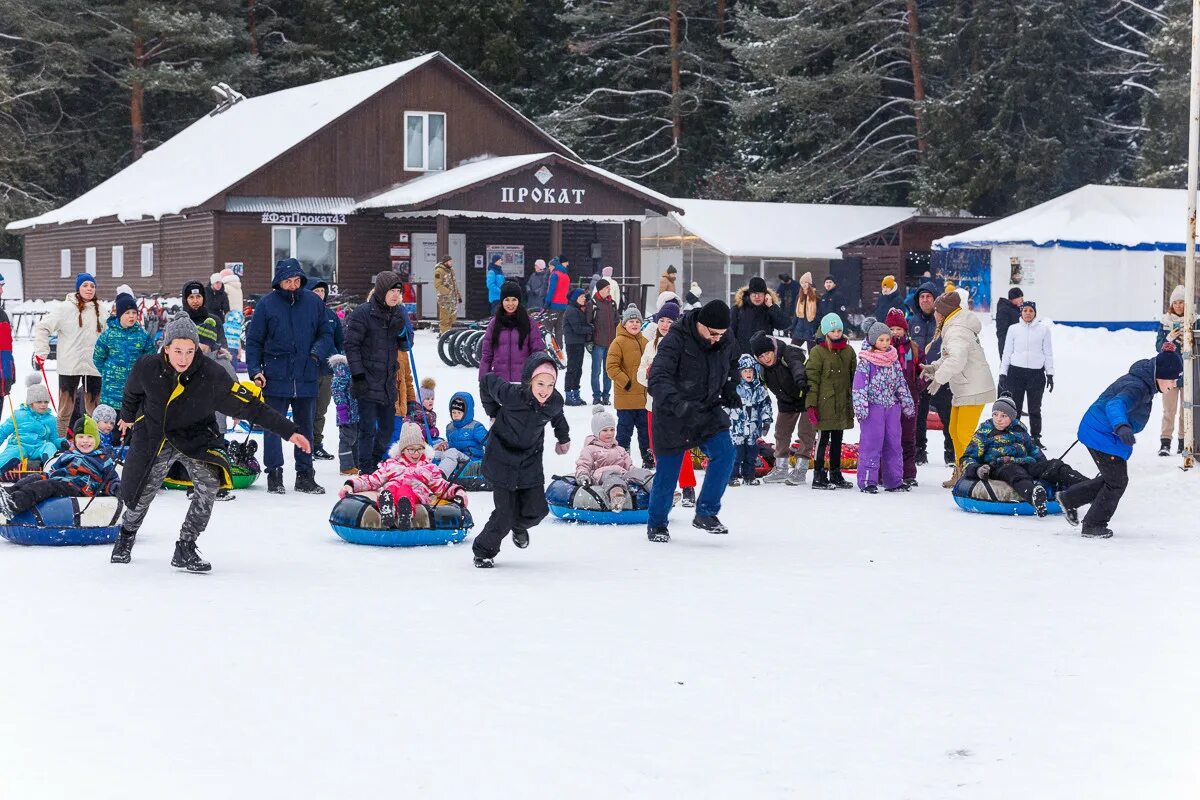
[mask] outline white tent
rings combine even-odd
[[[1154,329],[1163,312],[1165,295],[1181,280],[1187,209],[1186,192],[1181,190],[1089,185],[1003,219],[934,242],[935,250],[985,250],[990,252],[991,296],[997,301],[1006,297],[1010,288],[1019,284],[1027,299],[1038,301],[1040,313],[1060,323],[1094,327]]]

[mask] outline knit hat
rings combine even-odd
[[[85,415],[81,420],[81,429],[76,431],[76,435],[84,435],[92,437],[98,446],[100,442],[100,436],[96,421],[92,418]]]
[[[835,313],[830,312],[822,318],[820,325],[820,332],[822,336],[827,336],[832,330],[844,330],[844,324],[841,318]]]
[[[450,412],[459,411],[465,415],[467,411],[467,400],[459,393],[452,396],[449,406]]]
[[[765,280],[758,276],[753,276],[748,283],[748,293],[767,293],[767,286]]]
[[[883,335],[891,336],[890,326],[881,322],[875,322],[867,328],[867,341],[869,345],[874,346],[878,338]]]
[[[678,320],[680,313],[680,307],[677,301],[668,301],[660,308],[654,318],[657,321],[665,318],[673,321]]]
[[[538,259],[534,261],[534,266],[536,270],[542,270],[546,269],[547,265],[545,259]]]
[[[621,315],[621,324],[624,324],[630,321],[636,321],[640,323],[644,320],[639,310],[634,303],[630,303]]]
[[[894,327],[899,327],[907,331],[909,328],[908,322],[903,312],[896,308],[891,308],[886,316],[885,323],[889,328]]]
[[[520,300],[523,293],[520,285],[513,281],[506,280],[502,285],[500,291],[500,299],[515,298]]]
[[[1176,285],[1172,291],[1170,297],[1170,303],[1181,302],[1186,301],[1186,288],[1182,285]]]
[[[117,287],[115,295],[119,297],[122,294],[126,294],[130,296],[135,296],[135,293],[132,288],[127,284],[122,284]]]
[[[1177,380],[1183,374],[1183,362],[1173,342],[1165,342],[1161,351],[1155,358],[1155,379]]]
[[[700,286],[696,281],[692,281],[689,287],[688,293],[695,296],[696,298],[700,298],[702,295],[702,290]]]
[[[198,281],[190,281],[184,285],[182,292],[182,297],[185,303],[189,296],[198,295],[202,297],[204,296],[204,285]]]
[[[939,314],[944,317],[948,316],[952,312],[961,308],[961,296],[954,291],[949,291],[939,296],[935,301],[935,311]]]
[[[182,313],[169,322],[165,327],[162,339],[162,344],[164,348],[168,346],[176,339],[186,339],[191,341],[199,347],[199,336],[196,326],[187,315]]]
[[[892,275],[887,275],[882,280],[881,285],[882,293],[885,295],[889,295],[895,292],[897,288],[897,283],[896,278]]]
[[[1019,420],[1019,414],[1012,398],[1008,394],[1003,394],[994,403],[992,407],[993,412],[999,411],[1007,416],[1014,421]]]
[[[117,295],[115,305],[115,311],[118,319],[127,311],[137,311],[137,304],[135,300],[130,294],[122,294]]]
[[[395,447],[396,456],[406,448],[410,446],[419,446],[423,448],[425,443],[421,427],[415,423],[410,421],[405,421],[402,426],[400,435]]]
[[[729,306],[721,300],[714,299],[702,306],[697,314],[696,320],[707,327],[725,331],[730,326],[731,314]]]
[[[105,404],[98,404],[90,416],[98,423],[110,423],[115,425],[117,421],[117,411],[112,407]]]
[[[37,402],[51,402],[50,393],[40,374],[36,373],[32,373],[26,376],[25,381],[27,387],[25,399],[26,404],[31,404]]]
[[[605,288],[609,288],[609,280],[601,278],[596,281],[594,288],[594,291],[597,293],[601,290]]]
[[[196,326],[196,331],[198,338],[198,342],[212,349],[216,348],[218,341],[218,336],[216,320],[210,316]]]
[[[422,402],[435,398],[436,381],[431,377],[427,377],[421,380],[420,395]]]
[[[813,277],[811,272],[806,272],[800,277],[799,282],[802,284],[806,284],[811,286],[813,282]]]
[[[585,290],[581,288],[575,288],[570,290],[568,297],[568,305],[575,305],[579,297],[587,295],[586,294]]]
[[[210,275],[210,285],[216,283],[223,283],[223,279],[220,272],[215,272]]]
[[[76,279],[75,288],[77,293],[84,283],[89,282],[96,286],[96,279],[92,274],[85,272],[79,274]]]
[[[536,366],[533,370],[530,376],[530,384],[538,376],[543,374],[550,375],[556,382],[558,371],[553,362],[547,358]]]
[[[757,331],[751,338],[749,344],[750,355],[756,358],[761,355],[767,352],[773,352],[775,348],[774,340],[762,331]]]
[[[604,266],[601,271],[601,275],[605,278],[611,278],[615,269],[611,266]]]
[[[757,373],[759,365],[753,355],[743,353],[738,360],[738,369],[753,369]]]
[[[835,283],[836,286],[836,278],[831,274],[826,276],[825,281],[831,281]]]
[[[603,406],[596,406],[591,421],[592,434],[598,437],[601,431],[607,428],[616,428],[616,417]]]
[[[1008,292],[1008,298],[1010,301],[1018,299],[1023,297],[1023,290],[1019,287],[1012,287]]]
[[[668,265],[666,272],[668,274],[677,274],[677,268],[673,265]]]
[[[1027,307],[1033,309],[1036,316],[1037,310],[1036,301],[1026,300],[1019,306],[1022,310]]]

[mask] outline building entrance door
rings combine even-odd
[[[437,318],[436,295],[433,284],[434,270],[438,261],[437,244],[437,235],[433,233],[415,233],[411,235],[412,258],[412,281],[418,283],[423,283],[421,305],[423,314],[429,317]],[[459,290],[463,297],[458,306],[458,316],[465,316],[466,279],[465,234],[453,234],[449,235],[449,254],[453,260],[455,277]]]

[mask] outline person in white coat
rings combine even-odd
[[[1033,301],[1025,300],[1020,308],[1020,321],[1008,329],[1000,369],[1000,389],[1011,396],[1019,417],[1023,412],[1024,399],[1029,396],[1029,428],[1034,443],[1041,449],[1042,419],[1041,415],[1043,392],[1054,390],[1054,367],[1051,326],[1037,318],[1037,307]]]
[[[100,374],[93,361],[95,346],[109,314],[108,306],[98,301],[96,280],[90,273],[80,273],[76,279],[76,289],[44,316],[34,327],[34,356],[40,370],[49,352],[50,336],[58,336],[56,353],[59,395],[57,410],[57,429],[60,436],[65,437],[74,409],[76,392],[82,382],[84,389],[84,407],[89,416],[98,403],[101,385]]]

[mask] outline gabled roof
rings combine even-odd
[[[943,237],[934,242],[935,249],[986,248],[994,245],[1023,244],[1040,247],[1061,246],[1070,248],[1183,251],[1187,216],[1187,192],[1182,190],[1119,186],[1087,185],[1078,189],[1013,215],[955,235]]]
[[[80,197],[59,208],[35,217],[9,223],[7,230],[16,231],[37,225],[84,221],[113,216],[124,221],[175,214],[202,205],[278,157],[412,71],[436,59],[443,61],[508,108],[513,108],[440,53],[434,52],[412,59],[243,100],[220,113],[204,117]]]
[[[841,259],[839,246],[912,217],[918,212],[915,208],[899,207],[723,201],[675,198],[670,202],[683,209],[683,214],[670,214],[680,225],[716,249],[730,256],[793,259],[798,258]]]

